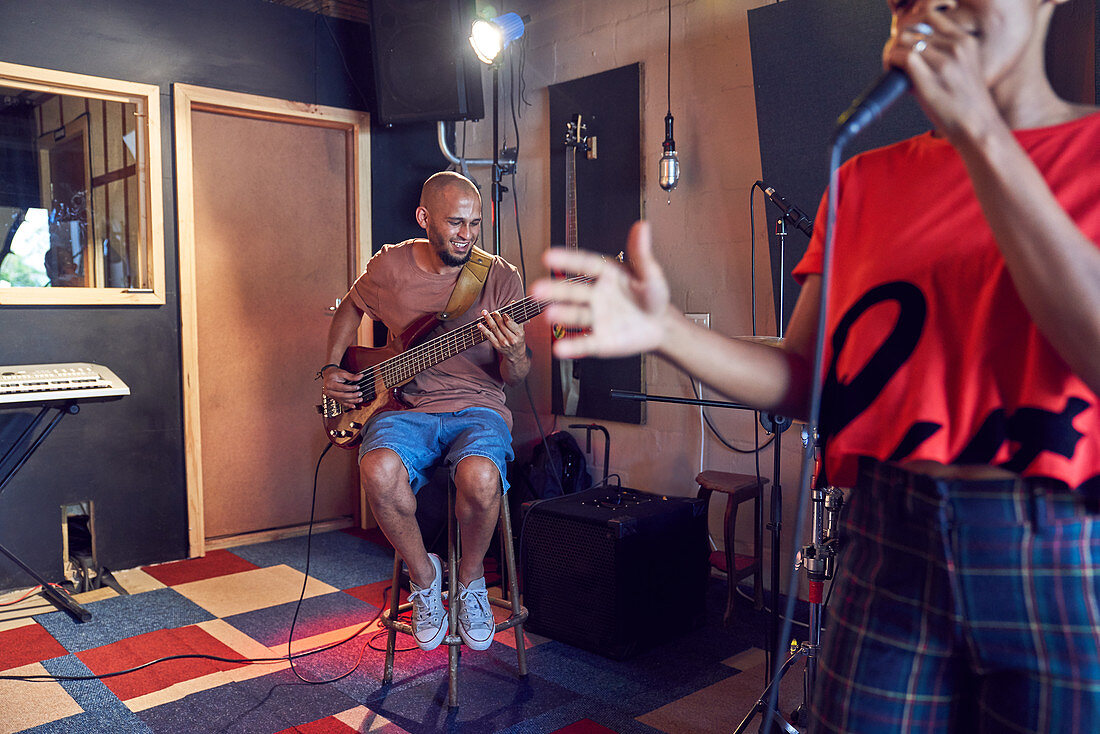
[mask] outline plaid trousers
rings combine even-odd
[[[817,683],[811,706],[810,732],[980,732],[1100,733],[1100,517],[1087,508],[1083,497],[1057,492],[1041,480],[958,481],[934,479],[868,460],[861,465],[859,483],[848,499],[832,600],[828,609]]]

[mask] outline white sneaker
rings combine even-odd
[[[459,607],[458,611],[460,635],[467,646],[475,650],[485,650],[491,645],[495,630],[495,622],[485,584],[485,579],[482,577],[472,582],[468,587],[459,583]]]
[[[442,568],[440,559],[437,555],[429,553],[428,557],[434,567],[435,575],[430,585],[422,589],[410,580],[411,593],[408,598],[413,605],[412,630],[417,644],[422,650],[429,651],[435,649],[443,640],[447,631],[446,614],[442,601]]]

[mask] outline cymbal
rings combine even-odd
[[[736,336],[735,339],[777,347],[781,347],[784,341],[783,337],[771,336],[753,336]]]

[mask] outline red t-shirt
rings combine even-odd
[[[961,159],[948,142],[926,134],[855,157],[841,168],[834,258],[827,311],[826,374],[821,411],[826,473],[831,484],[852,487],[860,455],[890,461],[932,460],[946,464],[998,465],[1026,476],[1052,477],[1075,489],[1088,482],[1090,490],[1100,491],[1100,409],[1097,398],[1038,331],[1020,299],[977,200]],[[1100,242],[1100,113],[1063,124],[1015,132],[1018,140],[1044,176],[1061,206],[1093,242]],[[822,271],[825,205],[823,198],[809,251],[793,272],[799,280]]]
[[[443,311],[457,281],[457,274],[438,274],[425,271],[414,262],[412,239],[395,245],[386,245],[370,259],[364,272],[356,281],[349,293],[354,303],[369,317],[385,324],[393,341],[419,318]],[[486,407],[498,411],[511,428],[512,415],[506,406],[497,352],[488,341],[483,341],[424,371],[402,388],[402,394],[413,410],[432,413],[453,412],[469,407]],[[481,317],[481,310],[494,311],[523,297],[521,280],[517,269],[498,256],[494,258],[484,285],[476,301],[463,315],[438,327],[428,338],[452,331]]]

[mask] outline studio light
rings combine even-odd
[[[524,30],[524,21],[517,13],[509,12],[496,17],[490,20],[479,19],[474,21],[471,28],[470,42],[479,60],[488,65],[494,64],[502,51],[512,42],[523,36]]]

